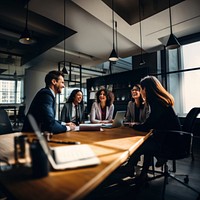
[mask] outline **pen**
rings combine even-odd
[[[49,140],[48,142],[56,143],[63,144],[80,144],[80,142],[73,141],[69,141],[55,140]]]

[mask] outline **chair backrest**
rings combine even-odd
[[[156,134],[159,139],[161,145],[161,149],[160,153],[156,156],[170,160],[176,160],[186,158],[190,156],[191,154],[192,142],[193,138],[193,134],[187,132],[181,131],[165,130],[163,131],[157,131]]]
[[[19,106],[18,116],[17,117],[20,122],[23,122],[25,117],[25,105],[21,106]]]
[[[195,107],[191,109],[187,115],[184,121],[182,128],[182,130],[186,132],[190,132],[193,133],[194,129],[194,124],[197,117],[200,112],[200,107]]]
[[[11,133],[13,132],[11,123],[7,113],[4,109],[0,108],[0,134],[4,134]]]

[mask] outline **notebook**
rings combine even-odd
[[[44,136],[42,135],[40,130],[33,116],[29,114],[28,118],[33,129],[36,135],[43,150],[47,156],[48,159],[53,169],[58,170],[70,169],[82,167],[91,166],[100,164],[100,160],[99,159],[92,150],[89,145],[84,144],[74,145],[62,146],[54,147],[50,148]]]
[[[123,122],[126,111],[117,111],[114,119],[113,123],[102,124],[102,128],[115,128],[119,127],[123,125]]]
[[[101,124],[81,124],[78,126],[76,126],[75,130],[78,131],[101,131]]]

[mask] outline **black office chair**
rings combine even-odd
[[[7,113],[4,109],[0,108],[0,134],[3,134],[12,133],[13,131],[11,123]]]
[[[197,117],[200,113],[200,107],[195,107],[191,109],[187,115],[184,121],[182,128],[183,131],[193,133],[194,135],[195,121],[197,118]],[[192,160],[194,160],[193,146],[191,152]]]
[[[195,120],[196,122],[197,117],[200,112],[200,107],[195,107],[191,109],[186,116],[182,125],[182,131],[187,132],[194,134]],[[171,161],[173,162],[173,170],[171,171],[176,172],[176,162],[175,160]],[[191,153],[192,161],[194,160],[193,145],[192,145],[191,149]]]
[[[161,151],[156,155],[155,156],[159,158],[167,161],[164,165],[164,169],[160,171],[154,171],[154,173],[159,174],[149,179],[150,181],[164,176],[164,180],[162,194],[162,199],[164,200],[166,187],[168,180],[169,177],[177,181],[197,193],[198,195],[197,199],[199,200],[200,198],[200,192],[198,191],[194,188],[189,185],[188,184],[189,180],[189,176],[187,175],[179,174],[175,174],[170,171],[168,165],[168,161],[171,160],[178,160],[186,158],[190,156],[192,147],[193,135],[192,133],[181,131],[163,130],[165,131],[154,131],[154,135],[160,139],[161,143]],[[184,181],[180,180],[182,179],[177,178],[177,176],[185,176]]]
[[[17,113],[16,120],[16,125],[19,126],[21,122],[23,124],[25,117],[25,108],[26,108],[24,104],[23,106],[19,106],[18,115]]]

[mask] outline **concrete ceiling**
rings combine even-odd
[[[88,72],[82,76],[86,78],[109,73],[109,62],[107,62],[112,49],[112,19],[111,0],[66,0],[66,9],[65,24],[67,33],[65,43],[65,47],[66,51],[65,56],[66,60],[81,66],[86,69],[92,69],[91,74]],[[29,27],[38,43],[28,46],[22,44],[21,48],[26,51],[26,49],[31,49],[28,57],[23,54],[9,52],[8,46],[0,46],[0,58],[5,60],[8,56],[7,53],[15,59],[19,58],[15,65],[24,64],[19,67],[19,73],[24,70],[21,68],[30,68],[40,70],[45,72],[57,68],[59,62],[64,60],[64,52],[63,54],[64,44],[63,40],[64,34],[64,0],[29,0],[29,7],[30,13],[29,20]],[[114,0],[114,6],[115,13],[114,17],[117,22],[117,29],[118,33],[117,40],[120,59],[116,64],[114,69],[114,73],[131,69],[131,59],[122,60],[124,58],[140,54],[140,37],[138,17],[138,0]],[[143,42],[142,46],[144,52],[152,52],[161,49],[165,45],[170,33],[169,22],[169,17],[168,0],[141,0],[142,11],[141,16],[142,38]],[[173,33],[179,38],[193,34],[200,33],[200,0],[171,0],[171,8],[173,29]],[[18,42],[18,37],[23,30],[24,25],[23,16],[25,16],[26,9],[24,1],[20,0],[21,4],[14,3],[10,0],[3,0],[0,2],[10,2],[11,9],[7,9],[6,14],[1,8],[0,42],[2,43],[1,39],[7,38],[7,44],[12,43],[8,41]],[[7,69],[2,73],[7,73],[8,69],[13,74],[12,70],[17,70],[7,65],[14,66],[11,64],[0,64],[0,68]],[[11,23],[10,27],[5,26],[5,21]],[[20,17],[14,15],[13,13],[21,13]],[[36,50],[40,53],[34,54]],[[23,10],[23,14],[18,9]]]

